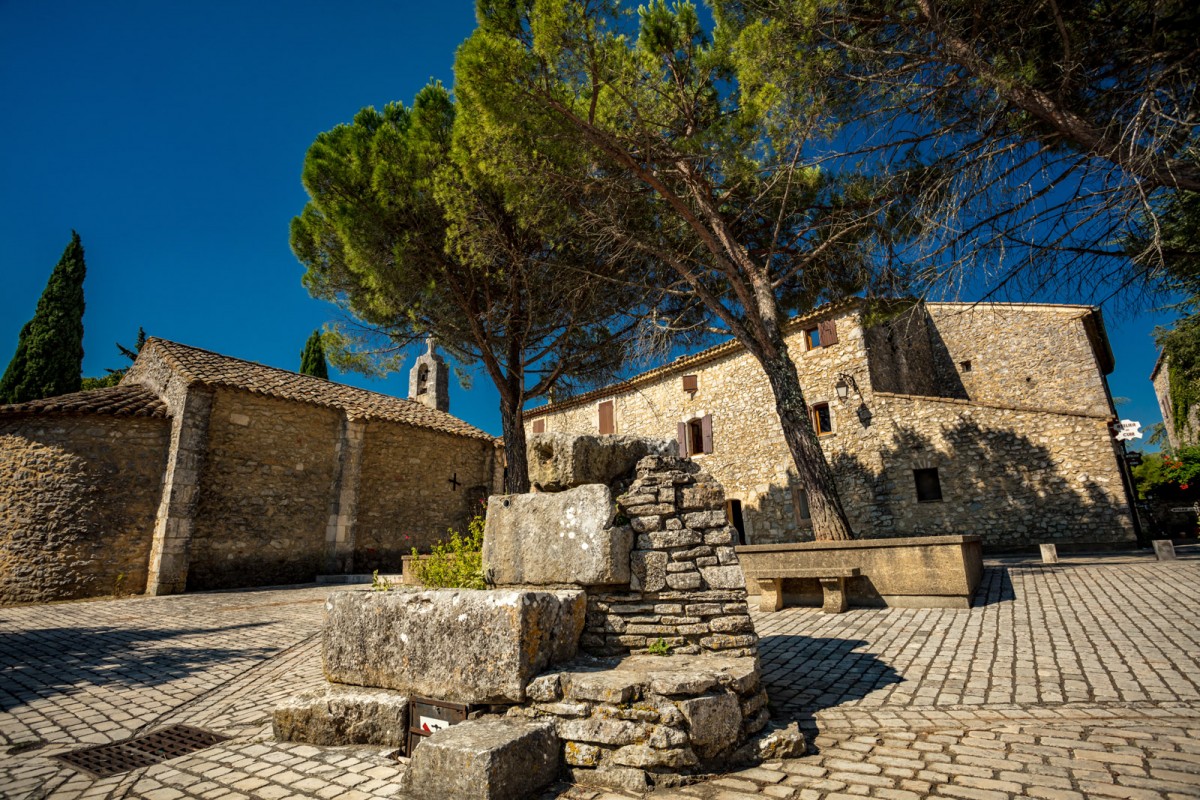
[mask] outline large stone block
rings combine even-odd
[[[736,744],[742,721],[741,709],[736,695],[730,692],[680,700],[678,705],[688,723],[690,743],[702,758],[711,758],[731,748]]]
[[[563,433],[531,434],[527,447],[530,482],[543,491],[556,491],[588,484],[610,484],[616,479],[633,471],[639,460],[647,455],[676,456],[678,445],[674,440],[661,440],[630,436],[604,435],[576,435]]]
[[[616,509],[608,486],[593,484],[558,493],[494,496],[489,499],[483,551],[483,566],[489,580],[497,586],[570,584],[588,586],[629,584],[633,533],[628,526],[611,526]]]
[[[277,741],[300,742],[322,746],[368,745],[404,746],[407,736],[408,697],[397,691],[331,684],[286,699],[273,710],[273,731]]]
[[[324,632],[324,661],[326,677],[332,682],[393,689],[423,697],[462,703],[505,703],[525,701],[527,683],[547,666],[569,660],[575,655],[586,612],[586,598],[582,591],[446,590],[425,591],[350,591],[331,594]]]
[[[559,741],[551,724],[504,718],[472,720],[448,727],[429,736],[414,749],[409,766],[401,781],[401,790],[415,800],[525,800],[556,779],[559,762]]]

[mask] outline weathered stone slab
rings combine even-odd
[[[1152,545],[1157,559],[1161,561],[1176,559],[1176,554],[1172,540],[1166,539],[1152,540]]]
[[[407,737],[408,697],[397,691],[331,684],[289,698],[274,709],[272,718],[274,735],[277,741],[300,742],[321,746],[370,745],[403,746]]]
[[[326,677],[332,682],[394,689],[419,696],[462,703],[503,703],[524,701],[526,684],[549,665],[571,659],[575,654],[586,611],[586,598],[582,591],[448,590],[389,592],[352,591],[332,594],[327,604],[328,616],[324,631],[324,660]]]
[[[587,485],[557,493],[494,496],[489,499],[483,551],[483,563],[486,577],[496,586],[573,584],[582,586],[623,585],[630,581],[630,555],[633,539],[632,530],[626,526],[612,526],[615,507],[610,489],[603,485]]]
[[[736,695],[730,692],[680,700],[678,705],[688,723],[690,744],[702,758],[712,758],[736,745],[742,722],[741,709]]]
[[[675,456],[679,445],[673,440],[660,440],[629,436],[603,435],[575,435],[563,433],[531,434],[527,446],[530,482],[542,491],[552,492],[588,484],[610,484],[616,479],[633,471],[639,460],[648,455]]]
[[[556,779],[559,762],[559,740],[552,724],[504,718],[472,720],[448,727],[429,736],[414,749],[409,766],[401,781],[401,790],[415,800],[525,800]]]

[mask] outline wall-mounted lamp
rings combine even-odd
[[[838,380],[834,387],[838,398],[841,401],[848,399],[850,388],[850,384],[847,379],[847,376],[843,375],[839,375]]]

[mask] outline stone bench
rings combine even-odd
[[[747,572],[746,577],[757,582],[760,590],[759,607],[761,611],[772,612],[780,610],[783,606],[782,582],[786,579],[817,579],[822,589],[823,597],[822,610],[826,613],[841,613],[847,610],[848,605],[845,589],[845,579],[860,576],[860,569],[856,567],[811,567],[809,568],[783,568],[768,570]]]

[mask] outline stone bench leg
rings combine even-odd
[[[820,578],[819,582],[823,592],[823,604],[822,609],[824,613],[841,613],[846,611],[848,607],[844,584],[845,578]]]
[[[760,591],[760,597],[759,610],[765,612],[773,612],[781,610],[783,606],[782,579],[758,579],[758,584]]]

